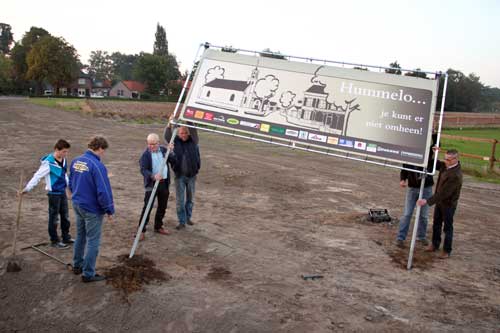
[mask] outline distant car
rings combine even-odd
[[[104,96],[102,95],[95,94],[91,94],[90,97],[93,98],[104,98]]]
[[[44,92],[44,96],[49,96],[53,95],[53,91],[51,90],[45,90]]]

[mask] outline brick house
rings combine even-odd
[[[59,95],[66,96],[85,97],[89,97],[92,89],[92,81],[91,76],[80,71],[80,73],[77,79],[67,87],[60,87],[58,93]]]
[[[145,84],[137,81],[120,81],[113,86],[110,91],[109,94],[110,97],[116,97],[134,99],[140,99],[141,93],[145,92]]]

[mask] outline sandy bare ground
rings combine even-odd
[[[201,137],[202,169],[198,179],[194,216],[195,226],[168,236],[149,233],[137,252],[153,260],[171,279],[130,295],[127,303],[117,290],[105,283],[85,284],[61,265],[31,250],[21,251],[22,272],[6,274],[5,267],[10,255],[16,208],[15,194],[21,169],[30,176],[38,167],[38,158],[49,151],[57,138],[64,137],[72,142],[72,157],[82,153],[89,136],[102,133],[110,139],[110,148],[104,160],[111,174],[117,214],[115,224],[105,224],[98,269],[102,271],[116,264],[118,256],[129,252],[143,199],[142,180],[138,170],[138,159],[149,131],[161,132],[162,126],[132,124],[37,106],[18,99],[0,99],[0,331],[53,332],[319,332],[342,331],[498,331],[500,326],[500,229],[498,213],[500,185],[483,185],[466,178],[455,223],[454,253],[451,259],[443,262],[417,248],[415,268],[409,272],[403,268],[407,251],[398,250],[393,243],[398,225],[375,225],[362,220],[369,208],[387,208],[396,218],[402,213],[404,192],[399,186],[398,171],[204,133]],[[47,240],[47,198],[40,184],[24,201],[18,249]],[[176,225],[174,189],[172,185],[166,220],[168,229]],[[66,261],[71,261],[71,251],[43,248]],[[301,274],[322,274],[324,279],[303,281]],[[232,272],[217,275],[213,272]]]

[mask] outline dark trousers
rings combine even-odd
[[[167,207],[168,200],[169,196],[168,182],[163,181],[158,184],[158,187],[155,196],[157,199],[157,208],[155,216],[155,222],[154,226],[155,230],[162,228],[163,224],[163,220]],[[145,191],[144,204],[139,222],[139,227],[145,212],[153,190]],[[146,227],[149,221],[149,216],[152,209],[152,205],[146,217],[146,221],[142,232],[146,232]]]
[[[58,237],[57,228],[57,224],[60,216],[61,231],[62,235],[62,241],[67,241],[71,239],[69,232],[70,228],[70,223],[68,215],[68,203],[67,198],[65,193],[61,194],[48,194],[49,210],[48,231],[50,238],[51,242],[59,242],[60,238]]]
[[[445,235],[443,249],[445,253],[451,253],[452,249],[453,233],[453,220],[456,208],[457,207],[444,207],[438,204],[437,204],[434,211],[432,242],[432,244],[437,250],[440,246],[441,242],[441,234],[443,228]],[[444,228],[443,227],[443,221],[444,223]]]

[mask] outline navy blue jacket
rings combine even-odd
[[[84,210],[96,214],[101,215],[106,214],[113,215],[115,211],[114,209],[113,196],[106,168],[98,156],[89,150],[82,155],[73,160],[70,168],[69,187],[72,193],[72,202]]]
[[[140,171],[144,178],[144,185],[146,189],[150,188],[153,189],[155,181],[153,171],[152,155],[149,149],[146,149],[143,153],[139,161]],[[163,158],[164,158],[168,148],[161,146],[159,148],[162,154]],[[167,164],[166,169],[167,167],[167,184],[170,184],[170,171]],[[167,162],[172,163],[172,151]]]
[[[182,141],[178,136],[174,140],[174,153],[172,157],[171,165],[176,177],[182,176],[189,177],[193,177],[197,175],[199,170],[201,166],[201,162],[199,150],[198,146],[193,140],[191,136],[185,141]],[[187,170],[182,170],[182,162],[185,157]]]

